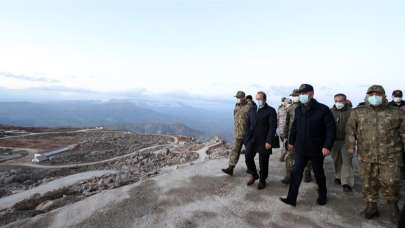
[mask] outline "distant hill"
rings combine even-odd
[[[17,126],[36,127],[69,127],[78,128],[103,126],[109,128],[130,130],[142,133],[176,134],[194,136],[208,136],[219,135],[230,139],[231,129],[226,125],[227,121],[224,115],[216,113],[212,111],[199,109],[183,106],[154,107],[153,104],[149,106],[137,104],[127,101],[114,100],[106,102],[96,101],[72,101],[50,102],[0,102],[0,124],[9,124]]]

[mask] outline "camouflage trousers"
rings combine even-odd
[[[374,163],[364,162],[360,162],[360,171],[363,181],[363,195],[366,202],[378,202],[379,195],[380,189],[381,189],[385,199],[388,202],[395,202],[399,201],[400,197],[400,170],[399,163],[400,162],[396,161],[391,163],[385,164]]]
[[[335,178],[340,179],[342,184],[343,185],[347,185],[352,186],[354,185],[353,164],[352,166],[353,154],[352,154],[348,152],[347,151],[344,145],[344,141],[335,141],[331,154],[334,161],[335,174]]]
[[[235,139],[234,145],[232,150],[229,155],[229,165],[232,166],[236,166],[236,165],[238,162],[240,155],[243,144],[243,139],[237,139],[239,138]]]
[[[289,178],[291,176],[295,161],[295,152],[288,149],[285,161],[286,171],[286,177],[288,177]],[[311,171],[312,169],[312,163],[309,161],[307,164],[307,165],[304,172],[305,175],[309,175]],[[309,171],[309,174],[308,173]]]

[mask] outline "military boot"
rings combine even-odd
[[[400,214],[399,209],[397,202],[388,202],[388,206],[390,219],[393,224],[398,224],[400,219],[400,215],[398,214]]]
[[[368,202],[367,205],[366,209],[364,211],[364,215],[366,219],[371,219],[375,217],[378,217],[379,215],[378,206],[377,208],[377,203],[373,202]]]
[[[312,175],[311,170],[307,168],[306,170],[305,168],[304,177],[304,182],[307,183],[312,182],[313,178],[312,180]]]
[[[222,169],[223,172],[231,176],[233,176],[234,170],[234,166],[229,166],[228,168],[224,169]]]

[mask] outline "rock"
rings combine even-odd
[[[48,201],[45,201],[39,204],[35,209],[35,210],[42,211],[49,211],[49,209],[53,206],[55,201],[51,200],[46,200]]]

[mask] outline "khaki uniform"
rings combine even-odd
[[[233,149],[229,155],[229,165],[231,166],[235,166],[238,162],[243,144],[243,142],[245,135],[247,131],[247,126],[248,114],[251,107],[252,107],[251,104],[245,103],[243,104],[238,104],[235,106],[234,113],[234,145]]]
[[[342,185],[348,185],[352,187],[354,184],[353,166],[352,165],[353,153],[348,153],[344,145],[345,135],[345,128],[351,112],[351,108],[347,104],[344,108],[340,110],[335,107],[331,108],[336,124],[336,139],[333,147],[331,153],[332,157],[334,161],[335,173],[335,178],[341,180]]]
[[[382,189],[385,199],[389,202],[398,202],[400,195],[400,163],[402,160],[402,153],[405,143],[405,115],[402,110],[389,106],[386,100],[382,105],[374,107],[367,104],[363,106],[353,109],[347,124],[346,131],[346,147],[349,153],[354,153],[357,144],[357,151],[360,162],[361,173],[363,180],[363,192],[365,200],[368,202],[374,203],[378,201],[379,190]]]
[[[286,124],[287,112],[288,108],[283,105],[282,105],[278,108],[277,117],[277,128],[276,132],[278,136],[280,136],[281,145],[280,148],[281,156],[280,161],[284,160],[286,156],[287,152],[287,148],[285,147],[285,143],[288,136],[286,134]]]
[[[293,103],[292,105],[288,107],[287,112],[286,119],[285,130],[284,131],[286,136],[288,137],[294,120],[295,114],[295,110],[299,105],[299,103]],[[293,169],[295,156],[293,151],[288,151],[285,161],[286,165],[286,177],[290,177]]]

